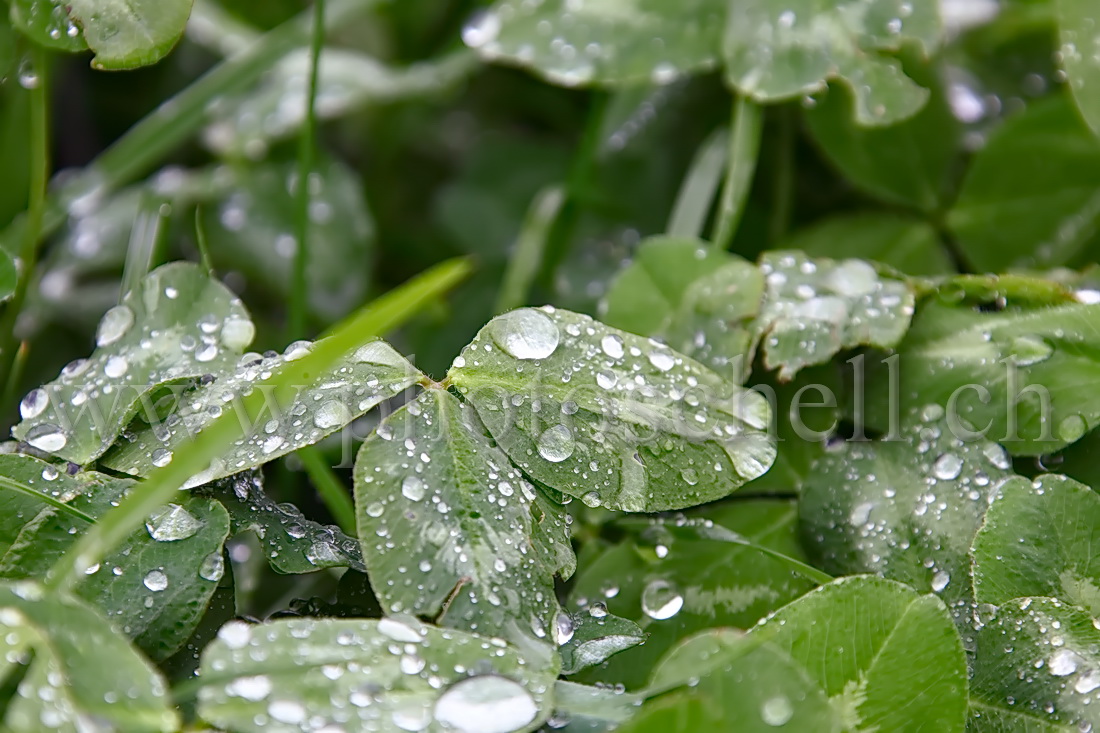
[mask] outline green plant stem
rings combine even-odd
[[[311,186],[310,181],[314,165],[316,141],[316,128],[315,103],[318,83],[320,55],[324,42],[324,0],[314,0],[314,17],[310,48],[309,82],[305,100],[305,115],[299,138],[297,162],[297,240],[290,295],[289,328],[291,340],[306,337],[308,309],[308,277]]]
[[[731,244],[743,213],[755,170],[759,152],[762,130],[762,107],[742,95],[737,95],[734,100],[732,115],[732,132],[729,139],[727,173],[721,196],[716,227],[711,244],[718,249],[727,249]]]
[[[699,148],[679,190],[667,228],[667,234],[671,236],[697,238],[702,235],[707,217],[727,163],[727,152],[730,136],[728,128],[722,127],[711,134]]]
[[[772,202],[768,233],[770,246],[775,247],[785,237],[789,226],[793,202],[794,182],[794,163],[795,123],[793,107],[778,108],[778,133],[775,151]]]
[[[339,527],[347,534],[353,537],[357,535],[355,510],[353,502],[347,488],[326,461],[322,453],[314,445],[299,450],[297,454],[318,493]]]
[[[471,267],[467,260],[449,260],[380,297],[338,326],[328,338],[318,340],[306,356],[284,364],[241,401],[244,418],[236,411],[226,411],[195,436],[195,440],[179,451],[170,463],[151,472],[138,491],[133,491],[87,532],[53,565],[44,584],[55,589],[68,589],[91,567],[117,547],[150,513],[169,500],[193,476],[206,469],[211,461],[242,436],[245,425],[252,424],[266,408],[269,395],[278,404],[288,404],[312,376],[325,371],[354,348],[402,323],[467,275]]]
[[[527,302],[531,285],[543,260],[545,248],[555,221],[560,213],[565,199],[565,192],[559,185],[542,189],[534,198],[525,216],[516,244],[515,250],[509,261],[497,299],[495,313],[501,313],[523,305]]]
[[[42,492],[20,483],[6,476],[0,476],[0,489],[5,489],[29,496],[72,516],[92,524],[96,522],[95,518],[76,508],[69,505],[46,493]]]
[[[15,359],[17,322],[26,298],[29,285],[36,268],[38,248],[44,221],[50,164],[49,157],[49,73],[47,51],[31,43],[31,57],[37,73],[37,85],[30,89],[30,135],[28,205],[19,253],[19,273],[14,292],[0,320],[0,385],[9,385]]]

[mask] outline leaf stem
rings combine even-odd
[[[714,197],[726,167],[730,134],[728,128],[722,127],[712,133],[699,148],[679,190],[667,228],[667,234],[671,236],[695,238],[701,237]]]
[[[308,309],[308,281],[311,180],[314,165],[316,141],[316,114],[315,105],[319,74],[320,56],[325,37],[324,20],[325,0],[314,0],[314,15],[310,49],[309,82],[306,93],[304,122],[300,131],[297,159],[297,244],[291,284],[289,322],[290,339],[306,337]]]
[[[341,324],[330,337],[317,341],[309,353],[299,359],[285,363],[241,400],[241,410],[226,411],[197,434],[193,442],[177,452],[171,462],[152,471],[138,491],[133,491],[116,507],[103,517],[58,560],[47,575],[45,585],[53,589],[68,590],[92,566],[113,550],[156,509],[169,500],[188,480],[208,468],[212,460],[243,435],[245,425],[252,424],[267,407],[269,396],[279,404],[289,403],[297,394],[299,387],[315,375],[327,370],[350,351],[382,333],[402,323],[467,275],[472,267],[466,259],[444,262],[373,301]]]
[[[346,487],[327,462],[321,452],[315,446],[308,446],[296,452],[318,493],[339,527],[347,534],[353,537],[357,535],[357,528],[354,504]]]
[[[561,211],[565,198],[565,193],[561,186],[551,186],[543,189],[536,195],[526,213],[516,244],[515,250],[509,261],[498,296],[495,310],[498,314],[525,304],[528,300],[530,288],[538,272],[553,225]]]
[[[732,133],[729,139],[727,173],[722,192],[715,231],[712,238],[713,247],[726,250],[732,242],[742,216],[756,167],[762,133],[762,108],[743,95],[735,95],[732,112]]]
[[[30,167],[27,211],[19,254],[19,273],[14,292],[0,320],[0,384],[8,385],[15,359],[17,324],[36,265],[38,248],[44,221],[50,164],[49,155],[49,71],[47,50],[30,43],[32,60],[37,76],[37,83],[29,90],[30,134]]]
[[[76,508],[67,504],[52,496],[18,482],[6,476],[0,476],[0,488],[6,489],[32,497],[50,506],[91,524],[96,522],[95,518]]]

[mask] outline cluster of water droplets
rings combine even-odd
[[[810,258],[799,252],[766,253],[759,264],[768,288],[758,321],[758,329],[766,335],[763,342],[766,362],[770,367],[779,366],[781,375],[793,376],[802,366],[826,362],[841,349],[863,345],[894,346],[906,333],[914,310],[915,298],[905,282],[880,276],[869,263],[855,259],[837,261]]]
[[[202,674],[233,677],[229,683],[202,688],[199,705],[206,718],[229,728],[234,721],[307,731],[398,730],[407,731],[446,730],[458,733],[509,733],[529,727],[538,717],[552,680],[543,677],[503,641],[423,625],[411,617],[392,617],[376,621],[288,620],[255,627],[233,620],[219,630],[218,637],[204,655]],[[271,663],[288,656],[301,661],[290,675],[270,672]]]
[[[714,373],[659,342],[618,331],[584,316],[547,307],[512,311],[493,320],[454,362],[450,378],[475,406],[489,430],[513,460],[539,480],[559,490],[581,498],[590,506],[600,505],[638,511],[672,501],[656,496],[649,473],[674,471],[685,497],[674,500],[684,506],[720,490],[723,495],[735,486],[763,474],[774,459],[774,445],[764,433],[771,417],[767,403],[759,394],[738,390]],[[507,379],[492,379],[499,372],[507,375]]]
[[[532,67],[559,85],[575,86],[601,80],[646,81],[658,85],[669,84],[688,72],[715,65],[724,20],[718,12],[659,13],[653,8],[640,12],[609,11],[600,7],[587,6],[581,0],[504,0],[480,12],[464,27],[462,36],[465,43],[488,59],[502,59]]]

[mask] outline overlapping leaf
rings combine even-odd
[[[57,379],[29,393],[19,406],[23,420],[12,430],[14,436],[39,449],[78,464],[86,464],[106,451],[136,412],[156,412],[156,407],[141,400],[158,385],[220,371],[235,363],[254,336],[254,328],[242,304],[225,286],[209,277],[199,266],[178,261],[158,268],[102,317],[97,333],[97,347],[88,359],[79,359],[66,366]]]
[[[36,733],[43,730],[78,730],[91,719],[122,731],[178,731],[178,716],[170,706],[164,679],[107,622],[82,601],[47,595],[38,585],[25,581],[0,585],[0,669],[11,674],[16,664],[30,664],[13,698],[7,703],[3,722],[5,729],[18,733]]]
[[[554,593],[553,574],[562,569],[557,554],[546,551],[545,543],[569,545],[562,508],[535,511],[537,491],[486,437],[472,409],[444,390],[432,389],[392,415],[364,443],[356,459],[355,492],[361,544],[375,591],[387,612],[440,616],[443,624],[513,639],[555,640],[559,610]]]
[[[871,264],[856,258],[838,261],[810,258],[800,252],[776,251],[762,254],[760,266],[766,280],[766,296],[759,315],[753,326],[757,340],[763,343],[764,363],[769,369],[778,368],[780,381],[788,381],[803,367],[826,362],[842,349],[863,345],[893,347],[906,334],[914,308],[915,298],[910,286],[900,278],[879,274]]]
[[[1005,483],[986,515],[985,521],[974,542],[974,585],[977,602],[1001,605],[1015,598],[1034,596],[1054,597],[1083,608],[1095,617],[1100,615],[1100,556],[1094,554],[1092,546],[1100,521],[1100,498],[1091,488],[1063,476],[1044,475],[1031,482],[1022,479]]]
[[[259,540],[271,567],[280,573],[292,574],[307,573],[330,567],[347,567],[360,572],[367,572],[358,541],[344,534],[338,527],[322,524],[308,518],[293,504],[278,504],[268,496],[263,487],[262,476],[257,470],[241,473],[213,483],[203,489],[203,493],[216,497],[228,510],[231,523],[231,534],[247,531],[253,532]]]
[[[182,36],[191,10],[192,0],[67,0],[64,8],[71,20],[81,28],[88,47],[94,52],[93,67],[101,69],[129,69],[154,63],[168,54]]]
[[[763,0],[740,0],[730,3],[724,45],[727,80],[740,92],[758,101],[767,102],[800,97],[823,90],[829,79],[842,79],[855,94],[855,118],[861,125],[887,125],[915,114],[925,102],[929,93],[904,74],[899,63],[882,53],[899,49],[905,42],[917,43],[928,54],[938,45],[940,33],[938,10],[935,3],[912,3],[901,0],[791,0],[780,4]]]
[[[184,496],[179,503],[171,503],[162,508],[77,584],[76,593],[101,611],[113,625],[129,637],[153,659],[164,659],[180,648],[196,626],[224,572],[223,545],[229,531],[229,519],[223,506],[211,499]],[[22,529],[0,561],[0,576],[13,579],[43,577],[88,525],[85,520],[46,505]],[[134,484],[127,480],[117,480],[98,474],[80,474],[77,478],[58,473],[55,467],[27,456],[7,456],[3,462],[22,475],[37,470],[41,475],[40,484],[56,487],[53,491],[70,506],[97,520],[113,508]]]
[[[712,529],[703,533],[685,518],[639,527],[632,524],[630,538],[606,549],[585,565],[574,585],[572,599],[600,612],[605,609],[640,623],[648,637],[644,645],[614,658],[595,676],[601,681],[621,682],[633,689],[643,684],[654,663],[676,642],[699,630],[719,626],[750,628],[762,617],[812,588],[813,583],[793,573],[790,566],[746,546],[724,541],[724,533],[737,532],[746,540],[798,559],[801,555],[797,537],[797,508],[789,501],[752,500],[716,508],[706,515]]]
[[[762,395],[739,388],[698,363],[653,340],[618,331],[582,315],[551,308],[515,310],[492,320],[456,360],[448,378],[476,408],[494,440],[525,473],[561,492],[582,498],[586,503],[630,511],[652,511],[689,506],[724,496],[766,471],[775,458],[775,446],[769,434],[770,410]]]
[[[474,18],[462,33],[465,41],[485,58],[528,67],[555,83],[572,86],[589,83],[625,84],[649,81],[668,83],[685,73],[714,66],[720,51],[722,26],[726,3],[716,0],[692,0],[676,4],[663,0],[605,0],[583,3],[558,0],[530,4],[517,0],[499,0],[484,13]]]
[[[199,694],[199,711],[203,718],[220,727],[237,731],[299,731],[307,724],[316,730],[328,726],[349,730],[399,731],[446,730],[494,733],[535,730],[549,715],[553,706],[553,683],[557,673],[549,658],[531,657],[499,640],[459,631],[428,626],[408,617],[377,620],[298,619],[282,620],[254,627],[236,620],[224,625],[202,656],[201,678],[206,681]]]
[[[343,358],[332,369],[311,376],[307,383],[297,385],[292,398],[279,401],[273,392],[264,393],[269,399],[265,410],[244,426],[244,435],[230,445],[204,470],[187,482],[186,489],[256,467],[318,441],[340,429],[381,402],[416,384],[421,373],[384,341],[371,341]],[[244,396],[250,394],[282,364],[303,357],[311,347],[308,342],[294,342],[281,354],[247,354],[237,365],[235,370],[181,396],[182,405],[172,418],[157,422],[125,437],[103,460],[105,465],[128,474],[141,476],[171,461],[175,452],[188,444],[198,432],[228,410],[237,410],[244,420],[246,416],[239,404]]]
[[[940,408],[933,405],[892,439],[868,443],[852,442],[818,460],[803,487],[799,510],[808,553],[828,571],[837,574],[874,573],[940,594],[961,623],[969,623],[973,603],[969,550],[989,504],[1004,481],[1012,476],[1008,454],[1000,445],[986,441],[963,442]]]
[[[1087,0],[1056,0],[1055,4],[1058,14],[1060,59],[1078,108],[1095,134],[1100,135],[1100,25],[1093,5]]]
[[[562,663],[562,675],[572,675],[585,668],[603,663],[616,654],[645,642],[647,637],[636,624],[629,620],[607,613],[605,609],[592,609],[562,616],[557,619],[559,639],[568,636],[568,640],[559,647]]]
[[[1080,438],[1100,421],[1100,396],[1095,390],[1083,388],[1100,377],[1100,357],[1097,347],[1100,306],[1079,304],[1024,310],[985,312],[930,301],[922,308],[904,342],[898,348],[900,364],[897,387],[903,410],[931,402],[946,407],[953,405],[956,413],[989,438],[1002,443],[1013,455],[1039,455],[1054,452]],[[884,373],[869,381],[867,398],[868,414],[880,427],[891,403],[889,378]]]
[[[1065,733],[1090,729],[1100,724],[1100,710],[1095,703],[1095,691],[1100,685],[1100,632],[1091,616],[1083,610],[1049,598],[1021,598],[1007,602],[994,612],[977,631],[970,690],[972,715],[967,729],[976,733],[1019,730]]]

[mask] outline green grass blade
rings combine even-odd
[[[735,99],[733,107],[733,129],[729,140],[727,174],[722,193],[715,234],[712,241],[717,249],[727,249],[733,239],[742,216],[756,167],[762,134],[762,107],[739,94]]]
[[[247,419],[243,421],[237,410],[227,411],[196,436],[195,441],[178,451],[172,462],[150,474],[140,490],[132,492],[120,505],[98,521],[53,567],[46,580],[47,585],[54,588],[68,588],[90,568],[112,550],[155,509],[169,500],[189,478],[207,468],[210,462],[242,434],[244,424],[252,424],[266,407],[267,395],[271,395],[277,403],[284,404],[291,400],[308,377],[325,371],[350,351],[366,341],[399,325],[466,276],[472,268],[467,260],[458,259],[445,262],[380,297],[338,326],[324,339],[318,341],[305,357],[286,363],[242,400],[241,408]]]
[[[537,194],[526,213],[513,255],[510,259],[496,303],[496,312],[500,313],[524,305],[527,301],[530,289],[543,260],[545,249],[555,222],[565,201],[565,193],[561,186],[552,186],[543,189]]]
[[[6,476],[0,476],[0,489],[4,489],[30,496],[41,501],[46,504],[72,516],[92,524],[96,522],[95,518],[76,508],[71,506],[48,494],[25,485]]]
[[[298,450],[297,455],[302,462],[313,485],[341,530],[353,538],[357,533],[357,528],[354,505],[348,489],[325,460],[323,454],[314,445]]]
[[[702,235],[707,217],[727,163],[727,150],[729,143],[729,130],[724,127],[715,131],[703,142],[692,161],[691,166],[679,190],[667,228],[667,234],[671,236],[696,238]]]

